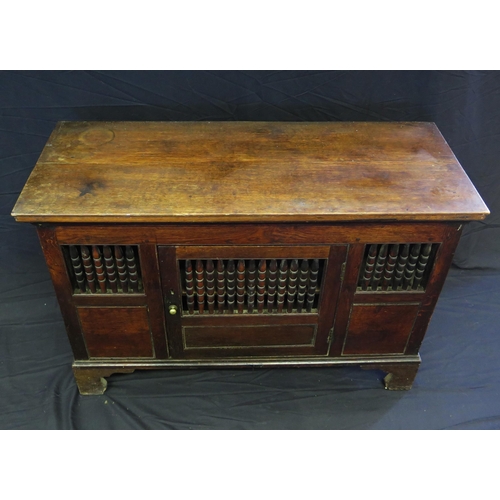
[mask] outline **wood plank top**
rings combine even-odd
[[[59,122],[49,139],[12,212],[16,220],[27,222],[259,222],[382,220],[460,220],[483,219],[489,211],[434,123],[416,122],[127,122]]]

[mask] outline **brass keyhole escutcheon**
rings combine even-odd
[[[174,315],[176,314],[178,309],[176,305],[170,305],[169,308],[169,313],[170,315]]]

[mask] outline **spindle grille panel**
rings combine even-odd
[[[105,245],[64,245],[62,248],[71,281],[73,286],[74,294],[120,294],[143,293],[143,286],[137,246]]]
[[[364,257],[359,276],[357,290],[370,292],[393,291],[424,291],[433,265],[436,252],[439,244],[423,243],[406,243],[404,244],[376,244],[366,245]]]
[[[326,259],[194,259],[190,260],[179,260],[182,291],[183,314],[193,315],[200,314],[272,314],[317,313],[322,280]]]

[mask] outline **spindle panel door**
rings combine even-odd
[[[159,254],[170,356],[182,358],[202,358],[295,355],[324,355],[328,354],[329,338],[335,315],[347,249],[346,245],[328,246],[159,246]]]

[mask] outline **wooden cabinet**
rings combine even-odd
[[[328,366],[354,364],[385,370],[387,389],[410,389],[421,359],[418,352],[437,301],[465,221],[483,218],[489,212],[433,123],[386,124],[292,123],[197,123],[67,122],[58,124],[12,212],[17,220],[36,224],[75,357],[73,368],[81,394],[100,394],[106,389],[106,377],[115,372],[193,366]]]

